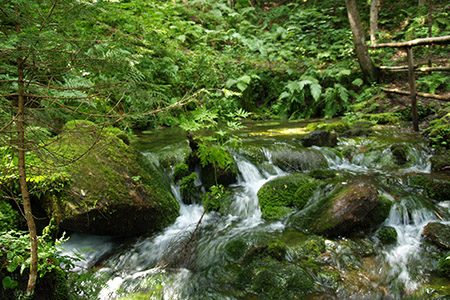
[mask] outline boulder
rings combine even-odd
[[[324,130],[316,130],[302,138],[302,145],[306,147],[314,146],[325,147],[333,147],[337,145],[337,135],[335,132]]]
[[[417,187],[423,189],[427,192],[428,197],[435,200],[440,201],[450,200],[450,179],[448,175],[442,174],[432,173],[430,174],[426,174],[414,175],[410,177],[410,186]]]
[[[334,191],[310,204],[301,211],[293,215],[290,221],[293,226],[299,229],[330,237],[346,236],[358,230],[371,228],[383,221],[388,215],[392,202],[384,197],[379,197],[376,187],[360,179],[344,187],[336,186]]]
[[[450,173],[450,151],[448,150],[441,150],[439,153],[435,154],[430,158],[432,170],[436,172],[446,172]]]
[[[290,175],[274,179],[264,184],[259,190],[257,194],[258,196],[258,201],[261,208],[263,217],[269,219],[277,219],[283,217],[289,213],[293,212],[293,208],[302,209],[314,192],[319,182],[300,173]]]
[[[424,227],[422,235],[425,241],[429,242],[445,250],[450,250],[450,226],[442,223],[436,222],[430,222]]]
[[[179,213],[179,205],[171,193],[168,178],[140,153],[127,145],[115,135],[92,124],[84,124],[80,126],[65,127],[70,129],[58,136],[50,146],[48,160],[52,160],[55,156],[64,157],[62,175],[67,178],[65,185],[50,189],[42,198],[42,204],[49,216],[55,216],[58,223],[62,229],[83,233],[124,236],[132,236],[160,230],[174,221]]]
[[[327,161],[323,154],[319,151],[315,149],[301,148],[287,147],[280,147],[278,144],[277,147],[272,153],[272,160],[273,164],[277,166],[283,170],[288,172],[297,171],[295,172],[301,171],[317,169],[323,169],[328,167]]]

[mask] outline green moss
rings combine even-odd
[[[261,207],[263,217],[268,218],[280,218],[293,210],[288,207],[293,206],[296,195],[296,191],[303,185],[309,182],[306,176],[302,174],[293,174],[285,177],[273,179],[261,187],[257,194],[260,207]]]
[[[271,240],[267,245],[267,254],[273,258],[280,261],[284,260],[287,250],[287,245],[282,242],[278,240]]]
[[[450,124],[445,124],[441,125],[435,126],[430,130],[429,136],[430,144],[434,147],[440,147],[450,149]]]
[[[362,117],[367,120],[372,122],[376,122],[376,123],[381,125],[388,124],[395,124],[399,122],[400,118],[397,113],[396,113],[388,112],[390,113],[371,114],[367,114],[363,116]]]
[[[0,199],[0,232],[16,229],[17,229],[19,223],[18,219],[19,215],[17,211],[13,209],[11,205],[7,202],[4,200]]]
[[[316,179],[326,179],[335,178],[337,175],[336,171],[329,169],[314,169],[316,170],[311,170],[307,175]]]
[[[326,123],[311,123],[305,128],[310,131],[321,130],[326,130],[330,131],[343,132],[351,128],[348,122],[344,121],[336,121],[338,122]]]
[[[431,167],[433,171],[438,172],[448,170],[450,171],[450,150],[441,150],[440,153],[433,155],[430,160],[431,162]]]
[[[442,272],[448,277],[450,277],[450,254],[449,254],[445,256],[439,261],[438,268],[441,272]]]
[[[198,189],[195,184],[195,182],[198,178],[198,174],[194,172],[187,176],[183,177],[180,181],[180,191],[183,199],[186,203],[190,203],[195,202],[195,201],[198,197]]]
[[[56,214],[59,221],[66,229],[101,234],[131,235],[140,233],[144,230],[159,230],[173,222],[178,215],[179,206],[170,191],[169,179],[144,156],[127,145],[114,134],[106,130],[101,130],[88,122],[80,122],[89,126],[90,130],[78,130],[68,131],[56,138],[54,142],[48,146],[49,150],[47,160],[59,163],[55,158],[62,158],[63,169],[50,169],[47,173],[64,172],[69,178],[66,184],[58,191],[49,191],[43,201],[49,216]],[[81,125],[74,121],[68,124],[69,128]],[[44,171],[53,166],[42,166]]]
[[[303,209],[306,204],[314,194],[314,193],[319,185],[319,181],[315,180],[310,181],[306,182],[298,188],[294,195],[293,203],[295,207],[299,210]]]
[[[385,244],[388,244],[395,243],[397,240],[398,235],[396,230],[394,227],[388,226],[384,226],[379,230],[377,235],[381,242]]]
[[[318,236],[312,236],[300,244],[299,251],[302,258],[309,259],[314,259],[321,254],[325,252],[326,248],[325,241],[322,237]]]
[[[225,245],[225,252],[229,258],[233,260],[237,260],[241,259],[248,249],[248,245],[247,244],[244,240],[240,239],[236,239],[229,242]]]
[[[174,169],[173,180],[176,182],[180,180],[182,178],[189,175],[189,168],[187,164],[183,163],[175,165]]]
[[[450,199],[450,182],[449,180],[434,178],[428,176],[422,175],[415,175],[410,178],[410,185],[412,186],[421,188],[425,190],[430,198],[438,201],[442,201]]]

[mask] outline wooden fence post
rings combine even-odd
[[[409,82],[411,97],[411,109],[413,125],[413,129],[416,131],[419,131],[418,120],[417,99],[417,95],[415,79],[414,67],[414,63],[412,47],[410,45],[408,48],[407,46],[408,64]]]

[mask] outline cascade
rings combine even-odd
[[[262,165],[254,164],[243,155],[234,153],[234,157],[240,173],[237,183],[229,187],[233,200],[226,214],[209,212],[204,216],[196,243],[193,263],[178,269],[165,268],[162,263],[168,252],[173,251],[189,237],[203,213],[203,206],[199,204],[186,205],[182,202],[179,188],[172,183],[172,192],[180,205],[180,215],[174,223],[161,232],[152,236],[141,237],[134,241],[123,244],[112,238],[75,235],[64,245],[66,254],[77,248],[90,248],[95,251],[83,253],[86,261],[80,263],[78,271],[101,262],[100,268],[96,275],[99,279],[108,278],[98,293],[98,299],[119,299],[133,294],[154,295],[158,299],[237,299],[233,292],[227,292],[220,283],[223,277],[229,277],[229,270],[223,269],[227,262],[224,248],[230,240],[243,239],[250,245],[257,245],[266,241],[272,237],[280,237],[286,228],[285,221],[267,221],[262,218],[257,196],[258,190],[268,181],[288,174],[272,164],[271,158],[272,154],[268,147],[260,146],[267,165],[271,165],[270,170]],[[352,259],[344,240],[326,240],[327,253],[331,253],[323,260],[332,264],[345,280],[349,279],[345,274],[354,272],[358,274],[374,275],[373,290],[345,283],[336,287],[336,291],[324,289],[331,297],[381,299],[378,287],[382,287],[392,294],[392,299],[402,299],[403,295],[416,291],[424,282],[425,275],[419,270],[426,264],[421,236],[424,227],[428,222],[436,220],[433,211],[420,205],[420,196],[411,196],[411,192],[404,188],[405,182],[402,176],[412,172],[430,172],[430,165],[427,153],[422,146],[409,146],[410,159],[407,164],[395,169],[388,164],[393,159],[390,150],[362,151],[374,141],[360,139],[340,139],[337,150],[324,147],[313,147],[322,154],[328,163],[329,168],[345,176],[366,176],[379,183],[383,194],[388,194],[391,187],[398,195],[388,217],[383,225],[394,227],[399,237],[394,245],[376,248],[375,263],[378,267],[368,271],[359,262],[357,271],[345,269],[349,264],[345,259]],[[351,157],[342,157],[338,152],[344,149],[351,149]],[[387,183],[386,178],[392,178],[392,187]],[[371,241],[376,240],[375,235],[366,238]],[[288,257],[296,257],[289,250]],[[154,161],[156,156],[148,153]]]

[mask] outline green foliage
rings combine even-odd
[[[18,226],[18,212],[12,208],[12,206],[6,201],[2,199],[0,199],[0,232],[2,232],[12,230],[16,230]]]
[[[174,169],[173,180],[176,182],[180,180],[182,178],[189,175],[189,168],[187,164],[183,163],[175,165]]]
[[[438,269],[442,272],[447,276],[450,277],[450,254],[445,256],[439,261]]]
[[[0,271],[10,275],[6,276],[2,283],[4,288],[16,288],[18,283],[14,278],[18,279],[18,275],[22,276],[26,270],[30,268],[29,237],[28,233],[12,230],[4,232],[0,232],[0,242],[2,246],[2,251],[0,254],[0,259],[2,267]],[[45,236],[40,236],[38,239],[39,250],[38,255],[38,273],[40,278],[51,272],[60,265],[63,264],[68,267],[73,265],[74,259],[60,255],[60,251],[57,247],[66,240],[64,237],[56,241],[55,245],[52,241],[47,241]]]

